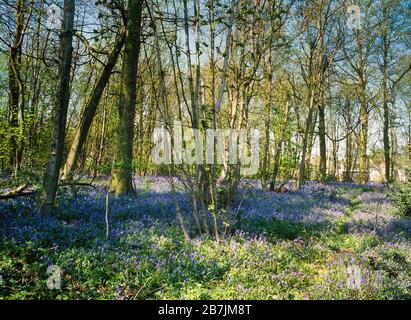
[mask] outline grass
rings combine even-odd
[[[251,219],[247,216],[235,230],[219,243],[193,235],[190,243],[184,242],[167,197],[160,200],[147,190],[139,195],[113,201],[113,210],[110,217],[111,231],[108,241],[104,236],[103,210],[104,196],[99,194],[85,195],[81,200],[65,199],[60,206],[61,216],[51,218],[40,218],[33,213],[33,203],[10,202],[1,208],[5,214],[0,219],[3,240],[0,245],[0,299],[300,299],[411,299],[411,243],[402,233],[389,231],[390,218],[397,219],[390,214],[376,227],[367,230],[363,220],[357,229],[355,218],[368,206],[368,210],[379,208],[372,202],[365,204],[361,197],[376,190],[348,189],[332,186],[334,192],[328,196],[304,193],[291,195],[293,201],[299,197],[305,199],[307,214],[322,204],[320,211],[333,210],[337,200],[345,204],[344,208],[350,215],[336,213],[334,218],[319,222],[291,219],[293,203],[287,202],[290,219],[281,219],[273,215]],[[61,268],[61,290],[49,290],[46,283],[50,276],[46,269],[54,264]],[[251,201],[262,197],[268,206],[276,195],[256,193]],[[244,204],[244,215],[251,208]],[[278,203],[287,198],[275,198]],[[408,225],[409,220],[401,221]]]

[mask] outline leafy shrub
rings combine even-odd
[[[271,221],[260,220],[248,221],[244,223],[242,227],[249,232],[256,233],[262,233],[266,234],[271,238],[276,239],[293,240],[307,235],[307,229],[304,224],[300,223],[273,218]]]
[[[389,196],[395,205],[397,209],[399,214],[406,216],[411,217],[411,172],[408,172],[408,182],[404,183],[399,183],[395,185],[392,191]]]

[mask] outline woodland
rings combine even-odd
[[[146,299],[257,300],[411,300],[411,93],[410,2],[405,0],[92,0],[0,0],[0,300],[75,299],[142,300]]]

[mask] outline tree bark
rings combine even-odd
[[[398,151],[398,142],[396,126],[397,112],[397,110],[395,102],[395,97],[393,97],[392,113],[390,125],[391,148],[391,165],[390,163],[391,169],[391,181],[397,181],[399,180],[399,176],[397,164],[399,154]]]
[[[13,43],[10,49],[9,66],[9,88],[10,92],[9,99],[9,114],[10,140],[10,165],[13,170],[17,171],[21,165],[23,149],[22,141],[22,137],[24,133],[24,86],[21,77],[21,70],[22,46],[24,34],[25,20],[24,15],[25,5],[26,5],[24,0],[18,0],[16,6],[16,31],[14,36]]]
[[[325,181],[327,177],[327,159],[326,140],[326,136],[325,113],[325,108],[324,103],[323,88],[321,84],[320,86],[320,90],[319,94],[320,96],[318,108],[319,114],[319,131],[320,153],[320,179],[321,181]]]
[[[287,134],[289,121],[290,119],[290,101],[288,100],[286,104],[284,125],[282,129],[282,133],[280,138],[277,142],[275,149],[273,172],[270,184],[270,191],[274,191],[279,170],[280,166],[280,159],[281,153],[285,138]]]
[[[358,63],[357,61],[358,69],[359,82],[358,84],[359,88],[360,102],[360,118],[361,128],[359,140],[359,155],[360,159],[359,166],[359,183],[364,184],[368,182],[368,158],[367,154],[368,144],[368,135],[369,123],[368,106],[366,94],[366,75],[365,73],[366,63],[363,58],[363,48],[361,32],[357,32],[357,45]]]
[[[314,101],[315,89],[313,89],[309,91],[309,103],[308,116],[307,116],[305,132],[304,136],[302,152],[299,173],[299,175],[297,183],[297,189],[301,189],[305,180],[306,160],[308,146],[309,140],[310,129],[313,119],[313,107]]]
[[[390,167],[391,163],[390,154],[391,152],[389,131],[390,123],[389,111],[388,100],[388,59],[389,45],[387,37],[387,33],[385,29],[382,39],[383,43],[383,84],[382,82],[383,90],[383,122],[384,120],[383,129],[383,144],[384,148],[385,170],[385,179],[388,184],[392,180]]]
[[[53,210],[58,185],[60,166],[61,168],[66,128],[67,114],[70,96],[70,78],[73,47],[72,43],[73,37],[73,33],[75,9],[75,0],[65,0],[64,5],[64,15],[62,29],[60,35],[60,52],[58,74],[58,83],[54,113],[50,152],[49,152],[47,169],[46,169],[42,191],[40,196],[39,207],[39,213],[46,214]]]
[[[142,9],[143,0],[128,0],[128,12],[127,31],[122,70],[121,88],[119,106],[119,125],[116,158],[116,162],[113,170],[112,189],[116,195],[131,193],[135,192],[133,184],[133,151],[134,129],[134,123],[136,108],[136,101],[137,97],[136,93],[137,75],[138,64],[140,49],[141,21]]]
[[[345,143],[345,164],[344,168],[343,181],[346,182],[352,182],[352,178],[353,156],[353,139],[351,131],[352,131],[352,107],[348,98],[345,105],[347,121],[347,126],[346,130],[347,136]]]

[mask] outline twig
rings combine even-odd
[[[243,196],[239,205],[236,211],[236,216],[235,214],[236,218],[238,224],[239,223],[241,219],[240,212],[241,208],[246,196],[246,189],[243,194]]]
[[[81,187],[90,187],[96,190],[97,190],[97,187],[93,185],[90,183],[82,183],[74,182],[76,183],[68,182],[64,182],[60,184],[60,187],[64,187],[68,186],[72,187],[76,186]]]

